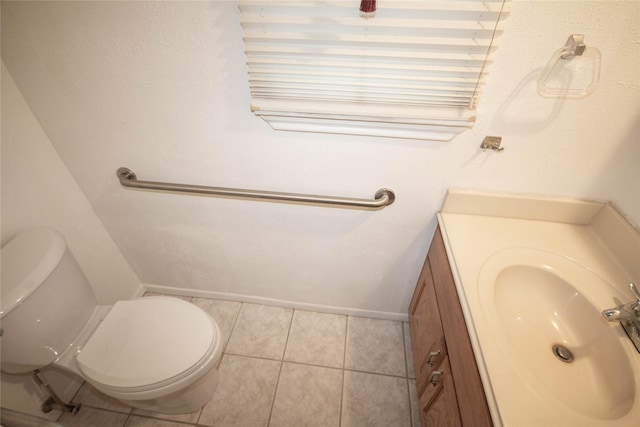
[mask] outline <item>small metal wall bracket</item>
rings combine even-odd
[[[586,44],[584,42],[584,34],[571,34],[568,39],[563,50],[563,52],[560,58],[562,59],[569,60],[574,58],[583,54],[586,48]]]
[[[480,147],[484,152],[488,149],[499,152],[504,150],[505,149],[501,147],[501,140],[502,138],[498,136],[489,136],[485,137]]]

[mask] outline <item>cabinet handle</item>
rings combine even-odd
[[[427,358],[426,363],[431,366],[434,366],[436,363],[438,358],[442,352],[439,348],[437,351],[430,352]]]
[[[443,375],[444,371],[442,370],[432,371],[431,373],[428,377],[427,381],[433,385],[436,386],[441,383],[440,382],[440,376]]]

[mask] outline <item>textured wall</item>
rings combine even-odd
[[[611,200],[636,223],[640,225],[639,66],[639,3],[635,1],[515,1],[479,107],[477,126],[447,143],[276,132],[250,113],[238,12],[234,2],[2,2],[2,58],[63,161],[143,283],[382,312],[403,313],[406,309],[447,187],[461,187]],[[143,179],[367,198],[379,187],[391,187],[398,197],[394,205],[379,212],[370,212],[133,191],[121,188],[114,175],[118,166],[129,166]],[[536,78],[554,51],[562,46],[571,33],[585,33],[587,43],[602,50],[602,78],[597,93],[584,100],[541,99],[535,92]],[[505,149],[502,153],[484,153],[477,148],[485,135],[502,135]]]
[[[2,98],[1,193],[1,240],[3,246],[18,233],[32,227],[47,226],[54,228],[63,234],[70,250],[74,255],[92,285],[99,304],[112,304],[119,299],[127,299],[139,290],[140,282],[123,256],[51,144],[3,64],[2,69]]]

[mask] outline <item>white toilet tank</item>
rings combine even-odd
[[[50,228],[42,227],[29,230],[19,234],[1,249],[1,308],[0,315],[2,324],[1,371],[7,373],[27,373],[48,365],[58,359],[69,347],[90,317],[96,305],[95,296],[87,280],[73,256],[66,247],[64,236]]]

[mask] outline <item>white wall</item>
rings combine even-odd
[[[109,304],[117,300],[130,298],[140,287],[139,280],[124,258],[52,146],[3,64],[2,68],[1,129],[1,240],[3,245],[21,231],[36,226],[50,226],[60,231],[65,237],[69,246],[92,285],[100,303]],[[38,405],[47,398],[32,381],[30,376],[19,376],[2,374],[1,395],[2,406],[44,417]],[[64,399],[70,399],[82,383],[70,375],[45,369],[44,376]],[[54,411],[47,416],[55,419],[60,411]]]
[[[129,298],[137,292],[140,285],[139,280],[113,241],[49,141],[3,64],[2,69],[2,84],[1,207],[1,240],[3,245],[21,231],[38,226],[49,226],[64,234],[69,249],[73,253],[92,286],[100,304],[113,304],[116,300]]]
[[[515,1],[480,104],[476,126],[449,143],[276,132],[249,111],[249,98],[237,8],[234,2],[2,2],[2,57],[42,127],[83,192],[143,283],[182,288],[204,293],[217,292],[387,313],[405,313],[447,187],[461,187],[611,200],[636,223],[640,225],[640,139],[638,75],[639,3],[635,1]],[[119,166],[132,167],[140,179],[368,198],[380,187],[392,187],[398,198],[393,206],[373,212],[133,191],[120,188],[114,173]],[[603,54],[601,82],[595,94],[585,100],[545,100],[535,93],[535,80],[554,51],[563,46],[570,33],[585,33],[586,44],[598,47]],[[481,152],[478,147],[485,135],[502,135],[505,152]]]

